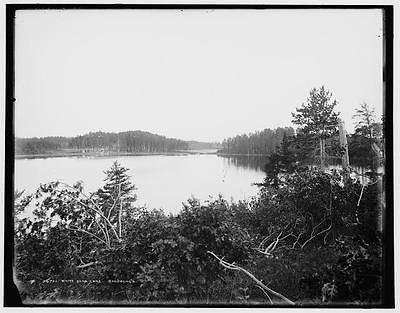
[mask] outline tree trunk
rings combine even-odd
[[[343,168],[346,172],[347,173],[349,169],[349,160],[348,147],[346,133],[343,120],[339,120],[339,139],[341,148],[344,149],[344,153],[342,156],[342,166]]]
[[[320,139],[320,163],[321,169],[324,169],[325,165],[324,158],[324,141],[321,137]]]

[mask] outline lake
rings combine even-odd
[[[182,207],[182,203],[192,196],[203,202],[211,197],[216,198],[220,193],[227,200],[238,200],[247,199],[257,194],[258,188],[252,183],[261,182],[265,175],[262,169],[267,157],[242,156],[238,157],[219,156],[214,154],[188,154],[186,155],[154,155],[132,156],[114,156],[70,157],[19,159],[15,160],[15,189],[23,190],[27,193],[34,192],[40,183],[44,183],[59,180],[69,184],[73,184],[78,181],[82,181],[84,185],[84,193],[93,192],[103,185],[105,176],[104,171],[111,167],[112,163],[116,160],[123,166],[129,169],[129,174],[136,187],[137,200],[136,205],[162,209],[167,213],[177,214]]]

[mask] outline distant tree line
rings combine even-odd
[[[275,152],[277,146],[279,146],[284,136],[292,136],[294,133],[294,129],[291,127],[279,127],[275,130],[267,128],[262,131],[257,131],[253,133],[248,134],[244,134],[229,138],[225,139],[222,143],[223,148],[218,152],[222,153],[243,154],[263,154],[268,155]]]
[[[211,149],[218,149],[222,147],[220,143],[216,142],[205,142],[191,141],[187,141],[189,149],[192,150]]]
[[[169,152],[188,149],[188,143],[185,141],[166,137],[142,131],[136,130],[117,133],[95,132],[91,132],[87,134],[74,137],[54,137],[32,138],[16,138],[15,149],[15,154],[32,154],[49,153],[62,150],[75,150],[80,152],[95,151],[130,152]]]

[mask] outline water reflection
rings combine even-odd
[[[177,213],[182,207],[182,203],[188,199],[194,197],[203,201],[221,194],[225,199],[242,200],[256,195],[260,189],[253,184],[262,182],[265,177],[263,170],[264,166],[268,161],[268,156],[226,156],[211,154],[189,154],[187,155],[160,155],[138,156],[88,157],[65,157],[53,158],[21,159],[15,161],[15,189],[20,190],[25,190],[28,194],[35,191],[41,183],[59,180],[71,185],[79,181],[84,181],[85,192],[95,192],[104,182],[104,175],[103,171],[109,168],[115,160],[129,169],[128,173],[136,187],[137,200],[136,204],[140,206],[144,205],[150,208],[160,208],[171,213]],[[359,167],[357,171],[362,174],[367,174],[365,168]]]
[[[236,156],[218,155],[219,158],[222,158],[227,165],[246,169],[252,169],[258,171],[263,171],[265,165],[268,161],[268,157],[266,156],[247,156],[249,155]]]
[[[151,208],[160,208],[170,213],[177,213],[182,207],[182,203],[188,199],[194,197],[203,201],[221,194],[227,200],[232,199],[236,200],[246,199],[257,194],[258,190],[254,183],[262,181],[265,175],[260,169],[262,163],[251,162],[251,157],[246,163],[242,157],[241,161],[218,157],[214,154],[189,154],[187,155],[159,155],[137,156],[93,157],[67,157],[40,159],[21,159],[15,161],[15,189],[24,190],[28,193],[34,192],[39,184],[57,180],[62,181],[71,185],[79,181],[84,181],[85,192],[95,192],[104,182],[104,175],[103,171],[109,168],[115,160],[128,169],[133,182],[137,188],[135,192],[137,196],[136,205]]]

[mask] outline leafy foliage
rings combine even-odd
[[[20,192],[15,192],[16,274],[19,287],[26,302],[61,302],[72,301],[102,303],[109,301],[124,303],[168,302],[173,303],[279,303],[283,298],[288,303],[372,302],[379,303],[382,298],[382,242],[378,217],[381,213],[379,175],[371,176],[372,181],[363,185],[357,180],[339,170],[325,170],[311,165],[310,150],[315,154],[315,138],[328,143],[327,153],[338,155],[342,154],[334,138],[338,115],[333,111],[337,101],[331,101],[331,94],[323,88],[312,90],[306,104],[293,115],[295,123],[302,126],[295,135],[284,129],[231,138],[223,143],[228,152],[260,153],[265,148],[272,153],[265,168],[266,178],[259,185],[260,189],[257,196],[248,201],[229,203],[221,197],[201,203],[195,199],[188,199],[177,216],[167,215],[161,211],[135,207],[135,187],[127,170],[116,161],[107,172],[104,185],[91,195],[84,194],[82,182],[71,186],[59,182],[43,183],[33,195],[24,195]],[[350,157],[356,156],[371,143],[363,123],[350,141]],[[282,135],[280,147],[274,140]]]
[[[270,287],[299,303],[312,301],[379,301],[381,286],[381,242],[372,221],[376,218],[376,188],[368,186],[360,203],[359,224],[356,220],[355,211],[361,188],[360,184],[352,180],[344,184],[339,172],[327,173],[318,169],[301,168],[285,174],[275,187],[265,186],[260,189],[260,194],[249,202],[229,203],[220,197],[203,204],[194,199],[189,199],[179,214],[167,216],[161,211],[133,207],[134,197],[129,197],[133,185],[126,185],[125,201],[130,204],[124,215],[122,234],[117,237],[112,232],[120,226],[91,213],[103,200],[103,190],[110,190],[109,197],[115,197],[114,187],[121,181],[113,178],[125,176],[126,170],[115,163],[107,174],[106,183],[110,188],[100,188],[101,192],[85,197],[81,183],[70,187],[57,183],[43,184],[32,197],[17,200],[18,205],[27,208],[33,205],[33,218],[19,217],[16,224],[16,272],[25,301],[65,302],[70,301],[92,302],[117,301],[124,303],[157,302],[211,303],[228,302],[239,303],[266,302],[265,294],[247,277],[237,272],[222,268],[206,251],[212,251],[229,261],[245,268]],[[107,245],[105,233],[111,238]]]

